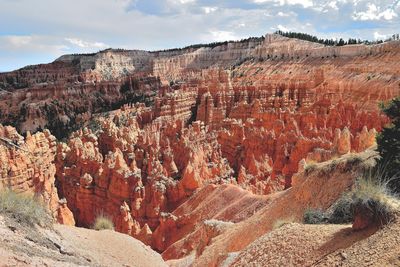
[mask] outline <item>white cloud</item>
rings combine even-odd
[[[179,2],[182,4],[193,3],[196,1],[194,0],[179,0]]]
[[[374,39],[377,40],[385,40],[388,36],[388,35],[377,33],[379,32],[374,32]]]
[[[258,4],[262,4],[270,2],[277,4],[281,6],[288,5],[300,5],[306,8],[312,7],[314,5],[312,0],[253,0],[254,3]]]
[[[258,4],[270,2],[275,2],[275,0],[253,0],[253,2]]]
[[[22,47],[30,44],[33,38],[31,37],[33,36],[5,36],[4,38],[7,43],[7,41],[11,44],[16,47]]]
[[[396,17],[397,17],[397,14],[393,11],[395,10],[390,9],[386,9],[386,10],[380,13],[379,16],[381,16],[386,20],[391,20]]]
[[[292,17],[290,18],[292,18],[297,16],[298,14],[292,11],[285,12],[279,11],[276,15],[279,17],[286,18]]]
[[[62,42],[53,37],[49,36],[25,35],[7,35],[5,36],[0,36],[0,51],[7,51],[10,53],[22,53],[20,54],[29,53],[48,53],[54,55],[60,55],[66,52],[70,48]]]
[[[327,6],[335,10],[339,10],[338,5],[337,7],[337,2],[336,1],[332,1],[328,3]]]
[[[218,7],[203,7],[204,12],[207,14],[213,13],[214,12],[218,10]]]
[[[285,0],[286,4],[291,5],[301,5],[305,8],[312,7],[314,5],[312,0]],[[282,0],[281,1],[282,3]]]
[[[290,30],[288,28],[284,27],[284,26],[279,24],[278,26],[277,24],[277,29],[283,31],[283,32],[287,32]]]
[[[209,32],[213,41],[221,41],[234,40],[239,39],[238,36],[235,35],[234,32],[228,31],[214,30],[212,30]]]
[[[397,16],[393,9],[386,9],[383,11],[378,7],[374,4],[367,3],[367,7],[368,7],[367,11],[358,12],[354,12],[353,17],[354,20],[366,21],[367,20],[379,20],[383,19],[387,20],[391,20]]]
[[[174,4],[180,4],[182,5],[194,3],[197,1],[195,0],[167,0],[169,3]]]
[[[65,38],[65,40],[72,44],[77,46],[81,48],[105,48],[109,46],[101,42],[89,42],[76,38]]]

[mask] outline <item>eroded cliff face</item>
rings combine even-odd
[[[22,133],[26,133],[26,131],[35,131],[45,129],[50,129],[59,139],[67,137],[71,132],[78,129],[96,113],[115,109],[126,103],[141,101],[151,102],[152,98],[161,86],[159,80],[154,77],[145,77],[136,75],[128,76],[123,79],[111,81],[91,82],[80,82],[80,77],[73,74],[69,78],[72,82],[66,82],[61,79],[54,82],[48,82],[32,85],[34,86],[8,91],[12,89],[0,91],[0,121],[5,124],[9,124],[15,126]],[[46,72],[47,65],[43,71]]]
[[[35,196],[47,206],[51,212],[53,216],[58,222],[69,225],[74,225],[75,223],[73,215],[67,206],[65,198],[60,201],[55,184],[55,180],[56,168],[54,162],[56,154],[56,138],[51,135],[49,131],[40,132],[32,135],[29,132],[25,138],[18,134],[16,130],[9,126],[4,126],[0,125],[0,190],[10,189],[18,193],[23,193]]]
[[[268,199],[253,195],[269,195],[293,186],[297,180],[291,178],[308,164],[326,161],[334,157],[365,150],[375,144],[375,136],[389,120],[378,111],[378,103],[400,94],[400,42],[391,42],[374,46],[354,45],[342,47],[329,47],[269,34],[264,38],[224,44],[219,46],[157,52],[108,50],[92,55],[67,55],[50,64],[30,67],[0,75],[0,122],[14,124],[23,132],[40,128],[50,128],[58,135],[82,127],[57,145],[53,136],[47,131],[23,138],[11,127],[0,128],[0,136],[18,143],[26,151],[6,142],[0,148],[2,182],[20,191],[41,192],[53,212],[59,214],[67,213],[71,210],[78,225],[89,227],[101,212],[112,217],[117,230],[139,239],[165,255],[166,259],[187,256],[196,242],[208,243],[211,236],[218,234],[220,223],[210,222],[198,228],[197,223],[207,219],[222,219],[240,221],[250,213],[250,209],[240,211],[239,204],[225,210],[226,217],[209,211],[202,201],[212,201],[210,194],[225,194],[213,185],[225,184],[226,196],[238,195],[250,202],[259,203],[250,206],[255,213]],[[193,201],[197,209],[190,217],[184,214],[185,206],[193,207]],[[53,183],[56,179],[58,191]]]
[[[268,35],[262,38],[254,38],[241,42],[232,42],[214,46],[154,52],[109,49],[95,54],[62,56],[53,63],[25,67],[13,72],[0,74],[0,122],[15,126],[22,133],[48,128],[58,137],[75,129],[91,118],[92,114],[116,109],[125,103],[143,101],[151,103],[162,86],[171,84],[198,93],[197,103],[205,93],[210,92],[215,102],[228,106],[226,110],[215,110],[214,120],[218,121],[231,112],[233,99],[237,102],[238,98],[245,99],[250,103],[257,98],[278,102],[284,99],[295,105],[303,107],[322,98],[328,98],[335,102],[339,100],[348,101],[362,105],[364,109],[376,109],[376,101],[390,98],[398,93],[399,57],[400,46],[399,42],[389,42],[378,45],[350,45],[342,47],[326,47],[322,45],[275,35]]]

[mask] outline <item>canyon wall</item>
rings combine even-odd
[[[210,91],[216,102],[231,101],[228,105],[228,114],[232,107],[232,95],[236,103],[239,97],[250,102],[256,98],[266,99],[270,102],[276,101],[276,96],[288,94],[288,99],[298,106],[303,106],[323,98],[361,103],[368,109],[376,109],[376,102],[383,99],[389,99],[399,93],[398,79],[399,69],[398,57],[400,49],[400,43],[395,41],[376,45],[349,45],[341,47],[326,47],[322,45],[272,34],[261,38],[252,38],[243,41],[222,43],[217,45],[153,52],[133,50],[118,50],[108,49],[95,54],[77,55],[66,55],[49,64],[30,66],[12,72],[0,74],[0,123],[14,125],[21,133],[48,128],[59,138],[76,129],[91,118],[92,114],[116,109],[125,103],[141,101],[150,104],[162,86],[171,85],[194,92],[198,90],[197,105],[204,92]],[[215,112],[216,119],[228,115],[221,110]],[[220,98],[230,98],[218,100],[216,93],[221,94]]]
[[[59,139],[67,137],[69,133],[78,129],[96,113],[103,112],[119,108],[122,104],[140,101],[146,101],[154,96],[160,87],[160,83],[158,79],[154,77],[146,77],[138,75],[133,75],[120,80],[113,81],[89,82],[78,82],[79,78],[70,75],[70,79],[78,79],[71,83],[65,83],[61,80],[53,84],[52,83],[36,84],[31,87],[24,88],[13,91],[0,91],[0,121],[4,124],[12,125],[17,128],[19,132],[23,133],[45,129],[50,129],[53,134]]]

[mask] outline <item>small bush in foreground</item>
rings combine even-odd
[[[364,223],[368,224],[375,224],[382,225],[390,221],[393,215],[393,211],[400,208],[399,201],[396,195],[393,194],[389,188],[388,184],[392,179],[387,177],[385,170],[373,169],[375,170],[370,170],[357,180],[354,188],[351,192],[343,194],[330,209],[330,211],[326,213],[328,218],[328,222],[336,224],[350,223],[355,220],[356,216],[364,218]]]
[[[399,208],[399,201],[396,196],[390,190],[388,185],[391,181],[385,175],[379,172],[370,172],[370,173],[357,181],[355,189],[351,192],[352,208],[354,213],[362,214],[374,222],[382,225],[390,221],[393,215],[393,211]]]
[[[303,219],[304,223],[309,224],[319,224],[326,223],[327,221],[326,215],[323,210],[317,209],[307,209],[304,213]]]
[[[114,225],[111,219],[107,216],[103,214],[101,214],[96,217],[93,227],[93,229],[98,230],[112,230],[114,229]]]
[[[346,193],[333,204],[331,208],[331,212],[328,217],[328,221],[329,223],[338,224],[344,224],[351,223],[353,220],[353,208],[352,199],[349,193]]]
[[[0,212],[15,219],[19,222],[24,224],[33,225],[37,224],[43,227],[52,225],[52,219],[46,207],[37,199],[35,197],[23,194],[18,194],[12,191],[7,189],[7,190],[0,191]]]

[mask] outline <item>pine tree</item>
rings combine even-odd
[[[337,45],[338,46],[344,46],[345,44],[345,42],[341,37]]]
[[[378,165],[387,172],[387,176],[394,180],[389,181],[389,184],[394,191],[400,192],[400,97],[397,97],[390,102],[386,105],[382,105],[381,109],[391,120],[391,124],[385,127],[382,131],[377,137],[378,150],[381,157]]]

